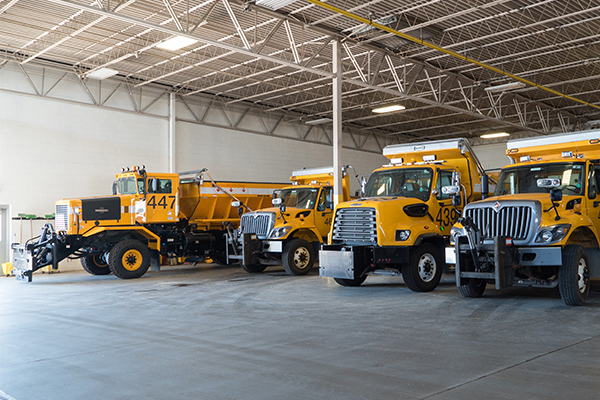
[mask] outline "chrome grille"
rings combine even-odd
[[[526,239],[531,228],[533,209],[528,206],[503,206],[498,212],[492,207],[476,207],[465,210],[465,216],[470,217],[473,221],[483,238],[492,238],[498,236],[503,236],[517,240],[522,240]]]
[[[247,213],[241,216],[240,227],[243,233],[248,233],[255,234],[260,237],[266,237],[273,228],[274,226],[274,213],[266,213]]]
[[[67,231],[68,225],[68,205],[58,204],[60,205],[56,205],[55,222],[57,232],[58,231]]]
[[[374,208],[344,208],[338,210],[335,217],[333,229],[333,240],[340,240],[347,243],[377,243],[377,232],[376,213]]]

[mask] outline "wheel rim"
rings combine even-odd
[[[580,258],[578,265],[577,280],[578,286],[580,293],[585,293],[588,284],[589,278],[589,273],[588,269],[587,264],[584,258]]]
[[[310,261],[310,254],[308,250],[304,247],[299,247],[294,253],[294,265],[299,269],[303,269],[307,267]]]
[[[130,271],[134,271],[141,267],[143,258],[141,252],[135,249],[130,249],[123,254],[122,259],[122,264],[124,268]]]
[[[418,271],[420,279],[425,282],[429,282],[433,280],[435,276],[437,267],[435,259],[430,253],[424,253],[420,258],[418,264]]]

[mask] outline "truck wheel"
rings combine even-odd
[[[434,290],[437,286],[441,278],[442,270],[442,257],[438,248],[434,245],[430,243],[425,243],[412,250],[409,263],[402,266],[402,273],[405,284],[410,289],[417,292],[426,292]]]
[[[342,286],[351,287],[355,287],[359,286],[366,280],[367,276],[365,274],[363,277],[352,279],[334,278],[335,282]]]
[[[246,272],[251,273],[259,273],[265,270],[267,266],[268,265],[259,264],[255,264],[245,265],[242,261],[240,264],[241,266]]]
[[[109,267],[114,275],[122,279],[129,279],[138,278],[144,275],[150,266],[150,252],[146,245],[139,241],[132,239],[128,239],[120,242],[115,245],[110,252],[109,259]]]
[[[309,273],[313,266],[315,257],[313,248],[310,243],[302,239],[293,239],[285,245],[282,256],[282,263],[287,273],[291,275],[305,275]]]
[[[111,273],[111,271],[108,265],[103,258],[103,254],[94,254],[83,257],[80,259],[83,269],[90,274],[95,275],[107,275]]]
[[[584,304],[589,295],[590,283],[589,260],[587,254],[581,245],[569,245],[564,248],[562,255],[562,266],[559,267],[558,275],[559,283],[559,290],[561,297],[566,305],[577,306]]]
[[[486,282],[482,279],[475,279],[471,278],[467,284],[458,286],[459,291],[462,296],[470,298],[478,298],[482,297],[486,287]]]

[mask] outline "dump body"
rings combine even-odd
[[[249,272],[259,272],[271,265],[282,265],[290,275],[304,275],[310,271],[314,263],[320,245],[325,241],[330,228],[333,212],[333,167],[323,167],[294,171],[290,179],[294,185],[284,187],[274,200],[275,206],[242,215],[237,252],[228,256],[232,259],[239,260],[243,268]],[[345,171],[342,181],[342,195],[345,200],[350,199],[349,178]]]
[[[369,275],[403,275],[406,283],[412,290],[421,291],[434,290],[444,269],[443,254],[452,225],[456,222],[464,203],[481,199],[481,176],[485,173],[465,138],[385,147],[383,154],[390,160],[390,164],[376,170],[370,176],[364,196],[359,199],[338,204],[328,242],[320,252],[320,276],[334,278],[340,284],[346,286],[359,286]],[[453,205],[453,195],[442,193],[442,188],[460,179],[462,205]]]
[[[569,305],[582,305],[588,297],[590,278],[600,276],[598,251],[600,240],[600,199],[598,191],[600,187],[600,131],[588,131],[564,135],[556,135],[508,142],[506,152],[514,163],[503,168],[493,197],[466,205],[462,219],[452,229],[452,246],[446,249],[446,261],[455,265],[456,281],[460,291],[465,297],[481,297],[487,283],[494,284],[497,289],[513,286],[558,287],[564,302]]]
[[[51,225],[45,226],[43,235],[35,242],[30,241],[24,245],[12,245],[15,252],[15,276],[30,280],[32,272],[46,265],[55,265],[66,257],[81,259],[84,269],[90,273],[100,275],[112,273],[122,278],[135,278],[143,275],[151,264],[155,270],[159,270],[161,257],[202,259],[209,256],[222,263],[226,263],[227,243],[225,234],[239,226],[239,215],[231,206],[232,199],[242,200],[249,206],[260,207],[271,202],[273,190],[281,188],[284,184],[241,182],[215,182],[211,178],[205,179],[206,170],[183,173],[182,180],[178,174],[150,173],[138,166],[129,171],[116,175],[112,196],[59,200],[56,204],[55,230]]]

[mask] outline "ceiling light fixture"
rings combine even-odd
[[[181,49],[199,41],[188,37],[180,36],[175,36],[171,38],[164,41],[156,46],[157,47],[164,50],[175,51]]]
[[[93,71],[86,74],[84,75],[88,78],[94,79],[101,80],[109,78],[118,74],[118,71],[110,68],[103,67]]]
[[[291,4],[295,2],[297,0],[256,0],[255,4],[272,10],[277,10]]]
[[[526,86],[526,84],[522,82],[510,82],[512,83],[502,84],[504,85],[491,86],[484,88],[485,91],[490,92],[504,91],[506,90],[517,89],[522,88]]]
[[[318,125],[325,124],[333,121],[332,120],[331,118],[321,118],[319,119],[307,121],[304,123],[307,125]]]
[[[396,111],[404,110],[405,108],[405,106],[399,105],[388,105],[390,106],[379,107],[381,108],[376,108],[371,111],[374,113],[386,113]]]
[[[497,132],[499,133],[495,133],[485,134],[481,135],[480,138],[489,139],[498,138],[503,137],[510,136],[510,134],[506,132]]]

